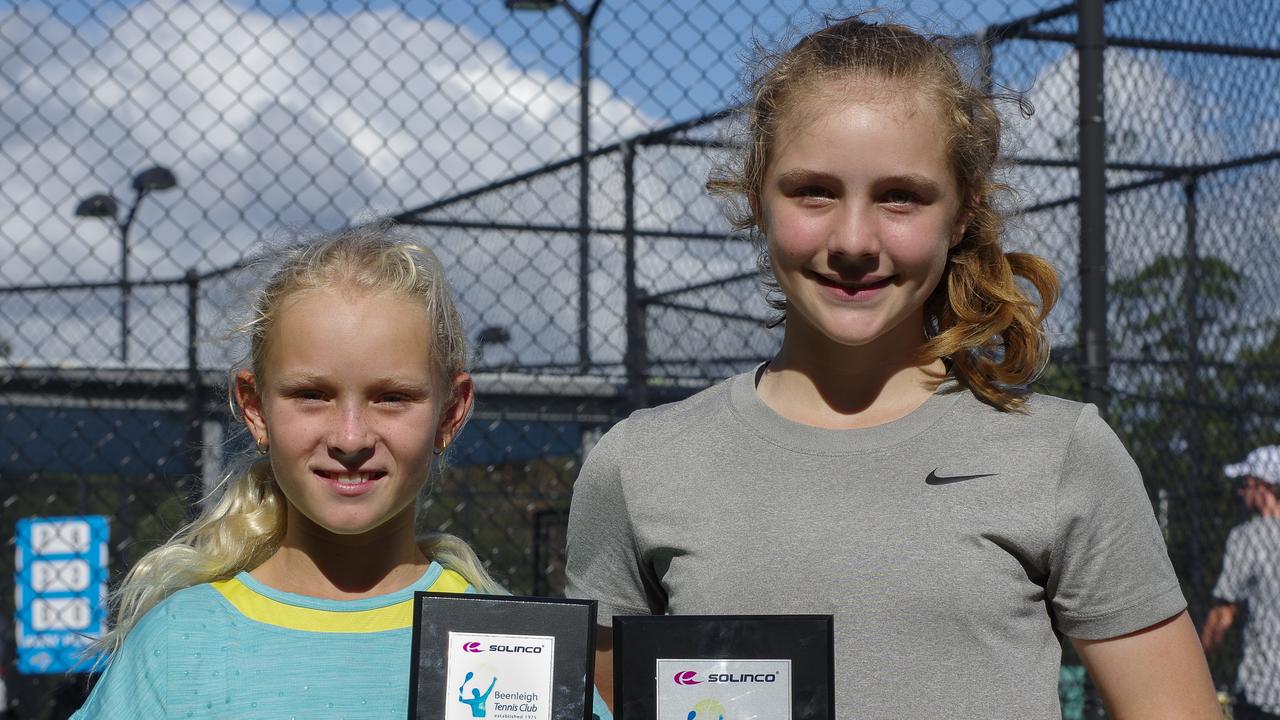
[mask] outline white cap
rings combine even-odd
[[[1229,478],[1238,478],[1248,476],[1253,476],[1269,484],[1280,485],[1280,446],[1272,446],[1260,447],[1250,452],[1244,462],[1225,466],[1222,471]]]

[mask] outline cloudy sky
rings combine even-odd
[[[131,234],[130,275],[136,279],[177,279],[190,267],[206,272],[249,256],[283,227],[336,228],[366,216],[397,213],[569,157],[578,147],[577,29],[566,13],[509,13],[500,2],[232,2],[151,0],[115,3],[0,2],[0,284],[103,282],[119,277],[119,242],[105,222],[72,218],[76,199],[105,190],[130,203],[129,177],[153,163],[173,168],[180,188],[146,198]],[[804,3],[718,0],[640,3],[605,2],[593,28],[591,136],[596,147],[732,105],[752,37],[769,44],[814,14]],[[1150,53],[1111,51],[1107,89],[1112,159],[1153,163],[1209,162],[1277,147],[1275,71],[1269,97],[1259,96],[1258,66]],[[438,233],[472,326],[509,325],[532,361],[560,361],[573,334],[574,250],[571,236]],[[21,363],[99,364],[116,353],[117,292],[0,295],[0,331]],[[1014,126],[1022,156],[1062,158],[1073,152],[1075,67],[1069,45],[1010,42],[997,53],[997,73],[1011,89],[1026,91],[1038,114]],[[659,229],[724,230],[718,210],[700,191],[711,157],[656,149],[641,159],[642,224]],[[646,288],[661,289],[750,269],[751,252],[719,243],[646,243],[640,271]],[[183,288],[139,289],[130,330],[137,364],[172,365],[184,360]],[[465,219],[490,220],[505,213],[534,224],[573,224],[577,176],[567,170],[467,207]],[[592,335],[597,356],[621,358],[620,262],[617,237],[601,237],[594,248]],[[1181,210],[1162,196],[1137,224],[1112,223],[1120,268],[1139,266],[1162,247],[1179,248]],[[898,2],[900,18],[926,17],[938,29],[963,32],[1031,12],[1040,2]],[[1074,275],[1075,210],[1026,218],[1012,237],[1050,256],[1067,275]],[[608,159],[593,164],[593,223],[620,225],[620,166]],[[1027,204],[1074,192],[1072,170],[1014,172]],[[1269,218],[1223,222],[1232,251],[1275,268],[1274,246],[1249,229]],[[704,301],[764,312],[752,284],[747,281]],[[1195,25],[1196,40],[1221,42],[1230,37],[1224,19]],[[1269,196],[1253,178],[1243,176],[1217,191]],[[1189,30],[1162,16],[1156,36],[1183,37]],[[1122,9],[1111,13],[1112,32],[1134,34]],[[228,286],[206,298],[216,305],[235,292]],[[1065,311],[1056,325],[1068,333],[1073,315]],[[693,327],[673,320],[672,338]]]

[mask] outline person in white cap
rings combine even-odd
[[[1206,652],[1215,648],[1233,623],[1242,603],[1248,607],[1243,633],[1243,658],[1237,672],[1233,716],[1235,720],[1280,719],[1280,445],[1259,447],[1249,453],[1244,462],[1225,466],[1223,473],[1229,478],[1240,480],[1239,494],[1246,507],[1258,515],[1232,529],[1225,548],[1222,571],[1213,591],[1215,605],[1208,614],[1200,637]]]

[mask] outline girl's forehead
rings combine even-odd
[[[906,87],[874,76],[855,78],[830,78],[813,80],[795,92],[784,107],[777,126],[777,135],[783,135],[788,131],[800,130],[831,114],[850,107],[857,106],[904,118],[921,112],[934,114],[941,120],[941,108],[932,94],[922,87]]]
[[[265,336],[267,356],[279,355],[281,343],[309,342],[317,337],[332,342],[342,338],[349,342],[357,342],[370,338],[397,340],[401,344],[429,346],[431,333],[426,308],[414,299],[398,293],[372,291],[338,287],[319,287],[299,290],[282,298],[268,320]]]
[[[922,90],[909,89],[901,92],[891,92],[881,83],[836,83],[832,82],[792,98],[785,112],[778,117],[769,140],[766,173],[776,169],[776,163],[793,148],[803,144],[812,153],[815,145],[836,143],[832,150],[838,150],[847,139],[850,128],[879,128],[875,132],[894,127],[909,128],[917,136],[910,143],[911,147],[899,146],[905,153],[918,154],[926,149],[944,160],[949,155],[946,122],[936,102]]]
[[[299,289],[282,298],[274,312],[275,319],[278,323],[281,316],[298,311],[309,313],[323,313],[325,308],[335,306],[348,306],[362,303],[375,302],[381,306],[402,306],[422,309],[422,305],[413,298],[400,293],[364,288],[348,284],[337,284],[330,286],[323,286]]]

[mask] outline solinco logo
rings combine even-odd
[[[508,645],[504,644],[491,644],[486,648],[479,642],[471,641],[463,644],[462,648],[465,652],[472,653],[492,652],[501,653],[510,653],[541,654],[544,649],[540,646]]]
[[[687,686],[701,684],[701,681],[696,679],[696,672],[691,670],[687,670],[676,673],[673,677],[674,682],[679,685]]]
[[[674,674],[673,679],[676,684],[687,686],[700,684],[704,682],[711,683],[777,683],[777,674],[772,672],[766,673],[708,673],[705,681],[698,679],[696,670],[685,670]]]
[[[708,675],[708,683],[773,683],[777,681],[777,673],[712,673]]]
[[[542,654],[543,648],[540,646],[507,645],[491,644],[488,648],[489,652],[510,653]]]

